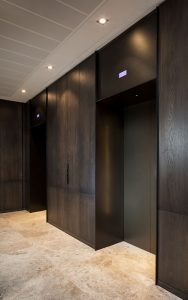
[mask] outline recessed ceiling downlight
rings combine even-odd
[[[25,94],[27,92],[25,91],[27,90],[23,89],[21,90],[22,94]]]
[[[106,24],[109,20],[103,17],[99,19],[98,18],[97,22],[102,25]]]
[[[48,70],[53,70],[53,66],[51,65],[49,65],[47,66]]]

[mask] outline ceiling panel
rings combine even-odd
[[[33,14],[26,11],[8,3],[4,1],[0,1],[0,18],[4,20],[8,21],[23,27],[24,28],[37,32],[51,38],[61,41],[71,32],[69,29],[63,27],[63,26],[59,25]]]
[[[1,87],[0,90],[0,94],[1,98],[6,97],[11,97],[14,92],[15,91],[8,88]]]
[[[4,81],[0,82],[0,88],[9,88],[15,92],[15,91],[17,88],[17,87],[16,83],[12,83],[8,81],[4,82],[2,82]]]
[[[54,0],[9,0],[9,2],[13,3],[26,9],[33,12],[38,14],[53,21],[73,29],[77,26],[84,20],[85,16],[85,15],[78,12],[66,6],[61,3]]]
[[[16,88],[16,87],[19,82],[19,84],[24,80],[22,79],[23,80],[18,79],[20,80],[14,80],[13,78],[8,80],[7,79],[7,78],[0,75],[0,85],[12,86],[12,87]]]
[[[54,48],[58,46],[59,42],[44,37],[21,28],[17,27],[13,25],[0,20],[0,35],[2,35],[20,42],[25,43],[28,45],[42,49],[46,49],[50,51],[54,49]]]
[[[36,59],[38,60],[25,56],[21,55],[17,53],[11,52],[0,48],[0,59],[5,60],[6,60],[22,64],[31,66],[33,67],[40,63],[40,60]]]
[[[0,47],[3,49],[11,50],[18,53],[29,56],[35,58],[43,59],[50,53],[49,51],[40,49],[34,48],[31,46],[22,44],[18,42],[7,38],[3,36],[0,36]]]
[[[0,91],[0,99],[4,99],[4,97],[8,97],[8,98],[12,97],[12,96],[14,92],[14,91],[11,90],[6,88],[1,88]]]
[[[101,0],[86,0],[88,1],[82,0],[57,0],[60,2],[65,3],[74,7],[87,14],[89,14],[103,1]]]
[[[15,67],[13,68],[3,67],[1,66],[1,62],[0,65],[0,77],[12,78],[13,79],[16,81],[25,79],[28,75],[30,72],[30,70],[19,70]]]
[[[16,68],[8,68],[7,66],[5,67],[1,65],[1,61],[0,64],[0,77],[4,76],[8,77],[9,76],[15,80],[17,80],[24,79],[30,72],[30,70],[19,70]]]
[[[8,61],[2,60],[0,57],[0,65],[1,67],[7,69],[5,68],[10,69],[15,69],[16,67],[16,70],[22,72],[26,71],[31,72],[33,68],[32,66],[24,65],[15,63],[15,62]]]
[[[15,79],[12,75],[12,77],[6,74],[1,75],[3,76],[0,75],[0,84],[4,84],[8,83],[11,84],[11,85],[16,87],[16,85],[18,89],[18,84],[21,84],[24,80],[24,78],[17,78]]]
[[[16,68],[12,69],[14,68],[7,68],[7,65],[6,68],[1,66],[0,64],[0,74],[1,74],[5,77],[10,78],[8,77],[12,78],[15,77],[19,79],[23,79],[22,80],[26,79],[26,77],[30,72],[30,70],[24,71],[23,70],[21,71]]]

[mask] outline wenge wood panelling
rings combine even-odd
[[[48,87],[47,92],[48,96],[47,113],[47,121],[48,119],[47,126],[47,178],[48,178],[47,182],[48,186],[56,186],[56,182],[58,177],[57,170],[58,165],[56,160],[57,156],[57,145],[56,147],[57,139],[57,117],[56,119],[57,113],[57,84],[56,82],[52,84],[52,85]]]
[[[179,296],[184,299],[188,299],[188,278],[187,274],[188,262],[188,224],[188,215],[177,214],[173,212],[163,211],[161,210],[159,213],[159,247],[158,251],[159,261],[158,271],[159,285],[166,286],[170,291],[175,292]]]
[[[57,124],[56,141],[55,141],[57,149],[57,156],[56,160],[57,170],[57,208],[58,206],[57,220],[58,226],[62,228],[67,231],[68,229],[70,215],[69,217],[69,203],[67,195],[68,195],[67,190],[67,163],[68,165],[67,157],[68,153],[67,149],[68,135],[67,119],[68,97],[68,88],[67,84],[68,84],[66,75],[57,81],[57,111],[56,115],[57,119]]]
[[[80,203],[80,235],[83,241],[88,241],[94,248],[95,238],[95,128],[96,124],[95,119],[95,109],[96,105],[95,86],[96,85],[95,80],[96,73],[95,72],[95,54],[88,59],[83,62],[80,66],[80,91],[79,120],[79,133],[78,137],[79,141],[79,181]],[[84,215],[84,218],[81,216]]]
[[[22,144],[23,140],[22,129],[22,104],[18,103],[0,100],[0,212],[9,211],[21,210],[23,208],[22,185],[23,174],[22,153]]]
[[[47,138],[48,192],[48,221],[65,231],[95,248],[95,238],[94,234],[95,224],[95,153],[95,104],[96,100],[95,95],[95,55],[93,55],[69,72],[48,88],[48,123]],[[53,143],[54,150],[51,149]]]
[[[47,186],[47,221],[53,224],[57,224],[58,206],[57,183],[58,174],[57,173],[58,168],[57,155],[57,86],[56,82],[49,86],[47,91],[48,95],[47,116],[47,138],[46,143],[47,152],[46,150],[47,158]]]
[[[187,255],[188,251],[188,245],[187,241],[188,231],[187,221],[188,215],[188,188],[187,184],[188,180],[188,157],[187,153],[188,145],[188,87],[187,83],[188,73],[188,41],[186,37],[188,36],[188,4],[186,0],[168,0],[160,6],[159,13],[159,210],[159,216],[158,269],[158,276],[157,280],[159,284],[174,292],[184,299],[188,299],[188,284],[187,280],[188,276],[188,259]]]
[[[188,182],[188,120],[188,86],[187,82],[188,74],[188,38],[184,38],[188,36],[188,4],[186,0],[179,1],[173,0],[164,3],[160,8],[160,41],[159,82],[159,134],[160,168],[159,185],[160,183],[159,206],[160,209],[188,215],[188,185],[185,183]]]
[[[80,144],[79,135],[79,106],[82,106],[80,95],[79,96],[80,76],[79,67],[77,67],[67,74],[67,91],[68,95],[67,100],[67,142],[66,146],[67,154],[67,162],[69,170],[69,177],[67,186],[68,190],[68,197],[67,201],[68,205],[68,211],[67,215],[68,219],[68,225],[69,231],[73,233],[74,235],[79,236],[80,234],[80,222],[79,224],[80,216],[80,211],[79,207],[80,203],[79,178],[79,174],[78,170],[82,168],[79,164],[79,142]]]
[[[98,99],[104,99],[147,82],[156,78],[156,72],[157,28],[157,14],[155,10],[154,12],[138,22],[102,49],[100,50],[98,55],[99,61],[99,91]],[[126,70],[128,75],[119,79],[119,73]]]
[[[23,208],[27,210],[29,209],[30,189],[30,158],[29,160],[30,154],[30,103],[28,102],[24,104],[23,105]]]
[[[64,189],[67,189],[67,157],[68,153],[67,149],[68,137],[67,111],[68,107],[68,96],[67,77],[65,76],[58,80],[56,84],[57,88],[56,91],[57,95],[56,104],[56,113],[54,109],[54,114],[53,118],[54,130],[56,127],[56,132],[55,136],[54,145],[56,148],[57,153],[56,154],[57,157],[54,157],[56,164],[56,174],[54,174],[54,177],[56,181],[57,187],[60,187]],[[49,127],[51,127],[50,120],[49,121]],[[48,107],[49,111],[50,113],[50,107]],[[55,117],[56,119],[56,124],[55,121]]]
[[[156,174],[156,125],[155,102],[150,102],[137,105],[125,108],[124,123],[124,237],[125,241],[152,253],[156,253]]]

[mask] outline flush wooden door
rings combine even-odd
[[[72,235],[90,245],[95,247],[95,150],[95,105],[96,101],[95,94],[95,54],[61,78],[53,85],[48,90],[48,129],[47,133],[48,137],[48,154],[47,158],[48,170],[48,221]]]

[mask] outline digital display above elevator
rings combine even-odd
[[[157,14],[155,10],[153,13],[141,20],[107,45],[98,52],[99,66],[99,73],[98,100],[106,99],[112,96],[114,96],[120,93],[139,86],[156,78],[157,35]]]
[[[123,71],[118,74],[119,79],[120,79],[128,75],[128,71],[126,70]]]

